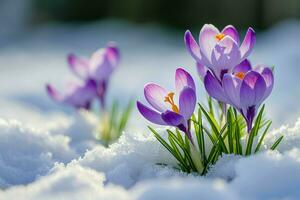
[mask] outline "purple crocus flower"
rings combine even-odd
[[[68,57],[68,62],[71,69],[78,77],[84,80],[89,80],[91,79],[95,81],[97,85],[97,95],[100,101],[101,106],[104,110],[105,106],[105,100],[108,83],[110,77],[113,72],[118,65],[120,60],[120,54],[118,48],[114,44],[110,43],[105,49],[100,49],[93,54],[90,59],[86,59],[78,57],[72,53]]]
[[[242,114],[245,119],[247,123],[247,128],[248,134],[251,130],[253,121],[259,107],[262,103],[270,94],[272,90],[274,82],[273,72],[269,67],[265,66],[258,66],[252,69],[250,63],[244,63],[237,67],[235,72],[225,74],[223,78],[221,84],[218,79],[209,72],[207,74],[204,81],[205,87],[208,93],[213,97],[220,101],[230,104],[236,108]]]
[[[184,37],[186,46],[188,50],[191,55],[197,62],[199,64],[208,68],[221,80],[222,75],[229,71],[244,60],[249,56],[254,46],[256,39],[254,30],[250,27],[247,32],[243,41],[241,44],[237,30],[231,25],[226,26],[221,32],[214,26],[210,24],[205,24],[202,28],[199,35],[199,45],[196,41],[189,30],[187,30]]]
[[[54,100],[58,102],[69,104],[79,109],[81,108],[86,109],[90,109],[91,104],[92,100],[96,97],[96,83],[92,80],[90,80],[79,84],[77,83],[70,84],[66,93],[62,94],[57,91],[54,87],[48,84],[46,86],[47,91],[50,97]]]
[[[175,75],[175,80],[176,92],[169,92],[165,89],[157,84],[151,83],[147,84],[144,88],[144,94],[146,99],[151,106],[151,107],[146,106],[137,100],[137,107],[140,113],[148,120],[153,123],[161,125],[167,125],[176,127],[185,133],[192,143],[192,137],[190,132],[189,121],[194,111],[196,104],[196,99],[195,84],[193,79],[190,74],[181,68],[177,68]]]
[[[113,44],[111,43],[105,48],[97,51],[88,59],[77,56],[73,54],[68,55],[68,59],[69,66],[72,72],[85,83],[77,86],[73,86],[71,90],[69,90],[65,96],[60,95],[59,99],[57,96],[58,92],[50,92],[52,91],[56,91],[52,86],[48,85],[47,88],[48,94],[55,100],[62,102],[68,103],[76,107],[83,107],[88,109],[90,107],[84,106],[79,106],[73,101],[65,101],[61,100],[71,96],[78,99],[81,95],[87,105],[90,105],[93,99],[97,97],[99,100],[102,108],[105,109],[105,100],[108,83],[110,77],[115,68],[117,67],[120,59],[120,54],[118,48]],[[95,95],[90,95],[92,87],[95,91],[94,92]],[[81,91],[78,95],[76,91]],[[90,87],[92,83],[94,86]]]

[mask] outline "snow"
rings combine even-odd
[[[1,71],[0,98],[0,186],[0,199],[122,199],[144,200],[153,199],[231,199],[299,199],[300,195],[298,188],[300,181],[300,112],[297,100],[300,94],[299,87],[291,87],[298,82],[299,44],[300,22],[291,21],[280,24],[265,32],[259,33],[257,47],[252,58],[257,63],[276,64],[276,84],[272,95],[267,102],[267,114],[274,122],[274,129],[266,137],[264,146],[270,146],[279,136],[284,135],[284,140],[278,147],[278,151],[266,151],[246,158],[232,155],[224,155],[211,169],[206,177],[182,173],[170,166],[175,166],[176,161],[156,140],[146,127],[148,123],[135,112],[128,128],[117,142],[105,148],[95,140],[96,135],[95,128],[99,123],[97,115],[81,111],[77,113],[70,108],[55,104],[45,95],[44,86],[46,82],[54,83],[59,89],[67,78],[72,79],[65,62],[65,54],[71,52],[87,55],[110,40],[117,40],[122,52],[122,65],[113,78],[109,98],[121,98],[121,104],[127,104],[127,99],[133,96],[142,99],[142,87],[147,82],[154,81],[172,88],[175,66],[182,66],[196,75],[193,60],[187,55],[182,39],[182,33],[171,33],[154,26],[137,27],[126,23],[108,21],[82,26],[49,25],[16,37],[5,45],[0,45],[0,67]],[[205,94],[198,80],[199,100],[204,101]]]
[[[37,177],[45,174],[53,167],[55,162],[61,162],[66,163],[77,156],[73,150],[68,146],[69,138],[61,135],[56,136],[52,136],[47,132],[40,132],[33,128],[27,128],[17,121],[6,121],[2,119],[0,121],[0,187],[7,187],[11,185],[22,184],[26,184],[33,181]]]

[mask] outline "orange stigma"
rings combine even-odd
[[[235,76],[240,79],[242,80],[245,76],[245,73],[243,72],[237,72],[239,73],[235,73]]]
[[[172,111],[177,112],[175,113],[179,113],[179,109],[178,107],[174,102],[174,92],[169,92],[171,93],[167,93],[169,94],[165,97],[164,102],[169,103],[171,105]]]
[[[218,41],[219,41],[223,39],[226,35],[222,33],[217,34],[215,37]]]

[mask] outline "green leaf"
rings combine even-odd
[[[156,138],[169,152],[177,159],[176,156],[178,155],[174,154],[174,152],[171,146],[157,133],[154,129],[149,126],[148,127],[152,133],[153,133]]]
[[[264,111],[265,105],[263,105],[255,121],[254,126],[249,134],[249,136],[247,144],[246,151],[245,155],[250,155],[252,151],[253,141],[255,137],[256,136],[257,136],[261,122],[263,113]]]
[[[133,108],[134,102],[133,100],[130,100],[128,104],[125,109],[125,110],[122,114],[119,124],[118,130],[119,136],[125,128],[129,119]]]
[[[234,124],[232,111],[231,106],[228,110],[227,118],[228,128],[227,126],[228,135],[227,139],[229,140],[227,140],[229,147],[229,153],[233,153],[233,137],[232,135],[234,131]]]
[[[199,107],[198,110],[198,119],[196,120],[194,115],[194,117],[192,121],[194,123],[195,131],[196,139],[197,137],[198,148],[201,154],[201,158],[203,163],[207,162],[206,161],[206,157],[205,142],[203,130],[202,119],[201,109]]]
[[[168,135],[168,139],[170,143],[173,148],[174,152],[177,156],[178,157],[176,157],[179,162],[180,163],[182,168],[184,168],[184,171],[188,171],[189,169],[189,167],[185,164],[185,160],[184,160],[183,156],[182,156],[180,151],[175,143],[175,142],[170,135]]]
[[[282,136],[278,138],[275,142],[270,149],[273,150],[275,150],[282,140],[284,136]]]
[[[240,131],[242,130],[240,130],[238,121],[236,121],[235,126],[235,134],[236,150],[236,154],[241,155],[243,154],[243,151],[241,141],[241,136]]]
[[[203,113],[211,126],[211,127],[216,134],[220,131],[220,128],[215,118],[210,116],[206,111],[201,105],[200,103],[199,105],[200,107],[203,112]]]
[[[190,149],[189,145],[182,145],[178,140],[174,133],[169,130],[167,130],[170,136],[176,141],[179,146],[183,151],[193,171],[197,171],[196,167],[195,166],[191,157],[190,150]]]
[[[261,136],[259,141],[256,147],[255,152],[256,154],[258,152],[261,146],[266,134],[270,127],[272,123],[273,122],[269,121],[266,128],[265,129],[262,135]]]

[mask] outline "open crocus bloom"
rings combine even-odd
[[[219,77],[229,71],[234,67],[240,63],[249,56],[254,46],[256,39],[254,30],[251,28],[249,28],[241,45],[239,37],[237,30],[231,25],[226,26],[221,32],[214,26],[210,24],[205,24],[202,28],[199,35],[199,45],[196,41],[189,30],[185,32],[185,37],[184,37],[186,46],[189,52],[196,61],[200,64],[212,70],[214,74]]]
[[[196,99],[195,84],[190,74],[181,68],[177,68],[175,76],[175,80],[176,92],[170,92],[158,85],[153,83],[147,84],[144,89],[144,94],[146,99],[151,106],[151,107],[146,106],[137,100],[137,107],[140,113],[148,120],[153,123],[161,125],[166,125],[173,126],[178,128],[186,134],[192,143],[192,139],[189,126],[189,121],[194,111],[196,104]]]
[[[83,82],[83,84],[73,84],[69,85],[68,90],[63,94],[59,93],[54,87],[48,84],[47,84],[46,88],[49,95],[52,99],[58,102],[69,104],[78,109],[82,108],[86,109],[90,109],[91,104],[92,100],[96,97],[96,83],[92,80],[88,80],[90,81]]]
[[[224,75],[223,73],[221,77],[216,76],[211,70],[207,69],[203,78],[205,88],[209,95],[214,98],[221,102],[225,103],[229,103],[225,93],[224,89],[222,85],[222,80],[224,76],[226,73]],[[238,65],[233,68],[228,74],[233,74],[237,77],[243,78],[243,76],[244,74],[252,69],[250,62],[246,59]],[[202,67],[202,71],[204,69],[203,65]],[[199,69],[198,69],[198,72],[200,76]],[[199,66],[197,66],[198,68],[199,68]]]
[[[119,50],[114,44],[109,43],[106,48],[98,50],[92,55],[90,59],[81,58],[73,54],[68,55],[68,59],[69,66],[72,72],[84,82],[83,84],[76,84],[69,88],[65,95],[61,95],[51,86],[47,84],[47,90],[49,95],[56,101],[68,103],[72,105],[77,108],[84,108],[89,109],[91,103],[94,98],[98,98],[101,104],[101,106],[104,110],[105,104],[105,98],[109,79],[112,73],[118,65],[120,58]]]
[[[97,86],[97,95],[100,101],[102,108],[106,107],[105,106],[105,97],[109,79],[111,75],[115,69],[118,65],[120,60],[120,54],[118,49],[113,43],[109,43],[106,48],[98,50],[88,59],[78,57],[72,53],[68,57],[68,62],[71,69],[78,77],[84,80],[90,80],[90,79],[95,81]]]
[[[250,132],[252,128],[252,123],[258,109],[261,104],[270,94],[272,90],[274,82],[273,72],[269,67],[263,66],[258,66],[253,69],[252,70],[249,61],[248,63],[249,65],[244,64],[243,66],[239,66],[234,73],[229,73],[225,74],[222,80],[222,83],[219,83],[217,79],[210,73],[207,73],[205,83],[205,87],[209,94],[218,100],[224,102],[228,103],[235,107],[242,114],[245,119],[247,123],[247,131]]]

